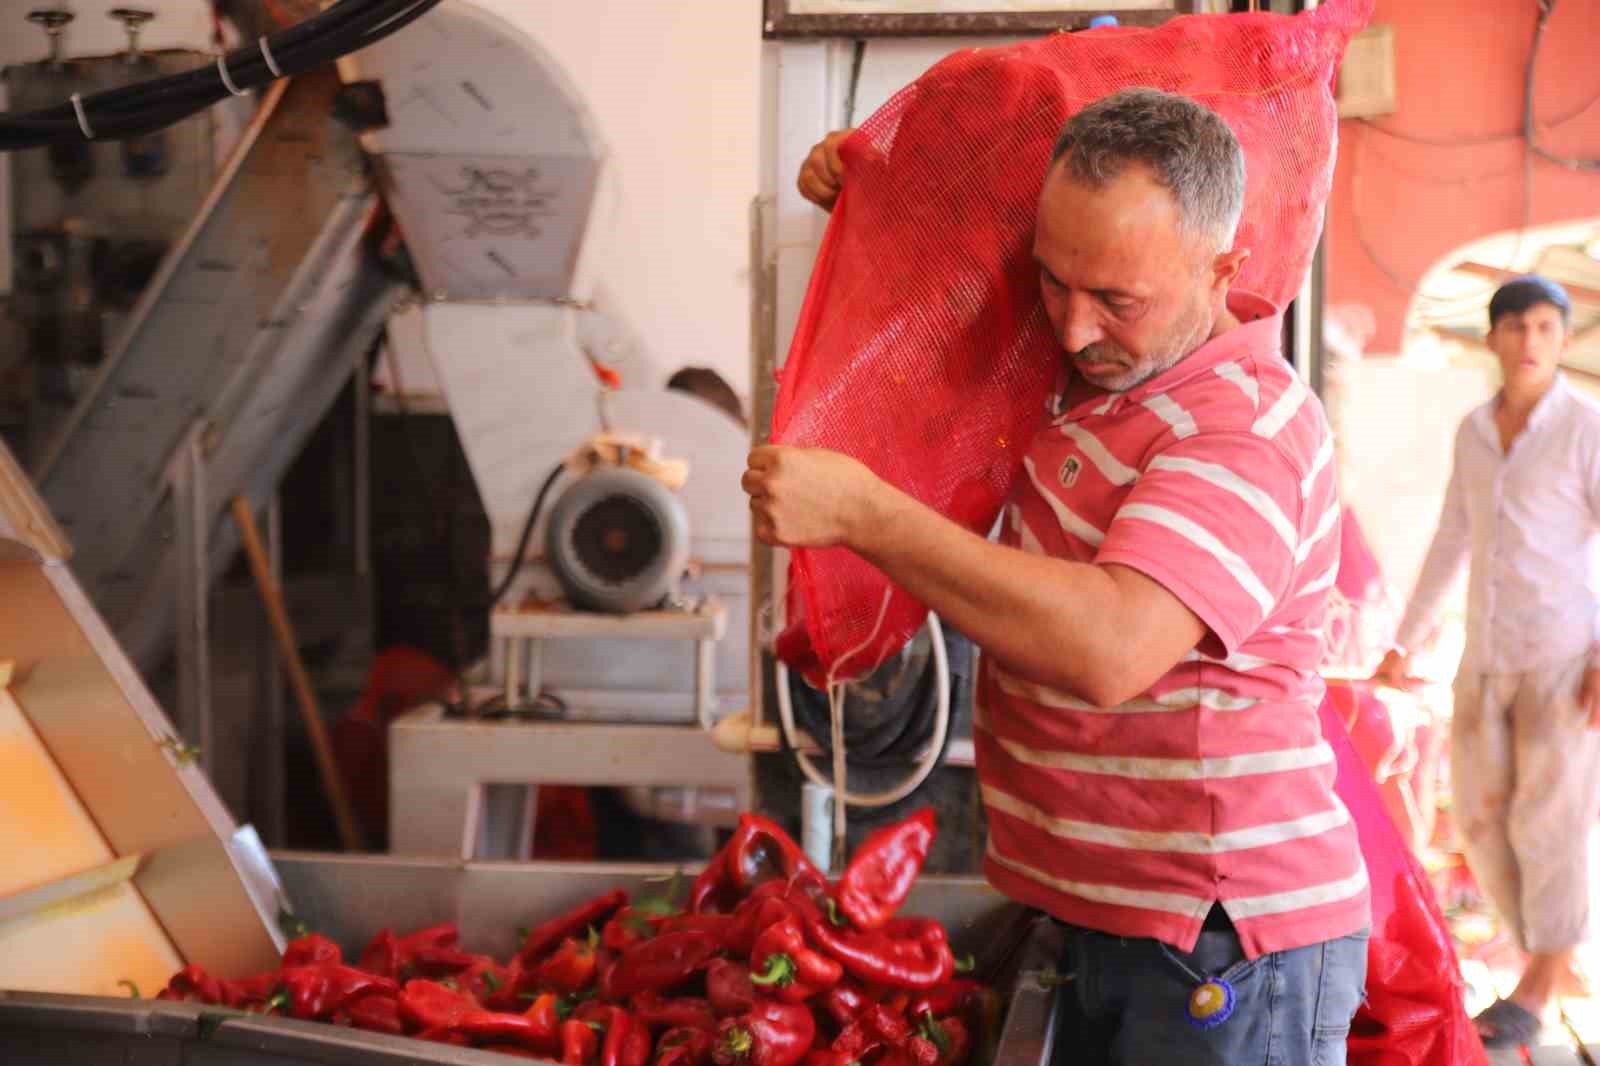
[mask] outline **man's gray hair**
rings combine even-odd
[[[1174,195],[1182,230],[1208,242],[1216,253],[1230,249],[1244,205],[1245,165],[1242,149],[1228,124],[1215,112],[1188,98],[1151,88],[1133,88],[1107,96],[1077,112],[1063,127],[1052,155],[1052,163],[1062,159],[1067,176],[1098,187],[1118,177],[1130,163],[1143,164]]]

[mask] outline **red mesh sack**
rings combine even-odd
[[[1333,701],[1323,701],[1320,726],[1337,759],[1336,791],[1353,817],[1371,882],[1372,922],[1368,954],[1367,997],[1354,1019],[1347,1047],[1350,1066],[1488,1066],[1488,1057],[1464,1007],[1465,988],[1447,925],[1425,872],[1388,816],[1379,791],[1351,741]]]
[[[771,431],[776,443],[830,448],[862,460],[880,476],[977,533],[989,531],[1011,486],[1062,358],[1042,311],[1030,249],[1037,195],[1062,122],[1081,107],[1123,87],[1151,86],[1193,97],[1220,113],[1237,134],[1247,158],[1248,189],[1237,244],[1252,249],[1237,285],[1283,306],[1306,275],[1331,185],[1337,118],[1329,86],[1347,40],[1369,17],[1373,0],[1332,0],[1307,15],[1182,16],[1152,30],[1119,28],[1055,35],[1014,46],[960,51],[946,58],[894,97],[841,146],[848,177],[819,253],[781,380]],[[843,549],[796,550],[791,557],[786,630],[779,636],[777,654],[815,683],[863,675],[901,646],[920,627],[926,610],[857,556]]]

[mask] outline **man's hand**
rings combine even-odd
[[[741,486],[749,494],[756,536],[766,544],[785,547],[825,547],[851,544],[859,530],[872,520],[876,502],[887,487],[870,469],[848,456],[828,450],[763,445],[751,452]]]
[[[838,153],[839,145],[855,130],[847,129],[829,133],[811,150],[801,168],[796,185],[803,197],[830,212],[841,190],[844,173],[844,165]]]
[[[1585,672],[1578,697],[1580,707],[1587,711],[1589,728],[1600,730],[1600,667],[1591,667]]]
[[[1416,688],[1421,684],[1421,680],[1411,675],[1409,656],[1394,648],[1386,654],[1372,676],[1374,682],[1404,691],[1409,691]]]

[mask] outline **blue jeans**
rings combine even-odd
[[[1057,1062],[1130,1066],[1225,1064],[1232,1066],[1344,1066],[1350,1021],[1364,997],[1368,932],[1247,960],[1233,930],[1203,930],[1194,951],[1186,954],[1152,939],[1126,939],[1069,926],[1063,973],[1073,977],[1063,990]],[[1226,1021],[1207,1031],[1188,1021],[1187,1005],[1191,992],[1206,979],[1220,976],[1233,986],[1237,1005]]]

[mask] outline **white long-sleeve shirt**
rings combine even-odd
[[[1600,406],[1578,392],[1559,374],[1506,454],[1493,418],[1499,396],[1468,414],[1457,431],[1453,467],[1439,525],[1397,635],[1398,646],[1413,650],[1433,626],[1441,602],[1470,557],[1466,643],[1461,668],[1490,673],[1516,673],[1581,654],[1600,640],[1600,601],[1596,595],[1591,543],[1600,528]]]

